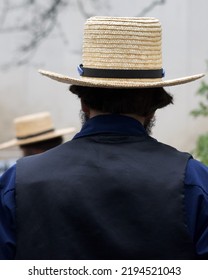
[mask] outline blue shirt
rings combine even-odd
[[[185,190],[185,210],[188,229],[191,237],[195,245],[197,254],[202,255],[208,254],[208,167],[194,159],[189,159],[187,166],[184,180]],[[4,173],[0,179],[0,259],[14,259],[15,254],[16,234],[15,213],[16,215],[15,189],[16,165],[14,165]],[[85,124],[79,133],[75,135],[75,139],[89,135],[93,135],[101,133],[109,133],[125,135],[137,135],[146,134],[144,127],[139,122],[132,118],[124,116],[114,115],[104,115],[92,118]]]

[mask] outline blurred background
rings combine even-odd
[[[81,126],[79,114],[80,108],[77,98],[68,91],[68,85],[59,83],[42,76],[38,72],[39,68],[71,76],[78,77],[77,67],[81,62],[83,31],[84,22],[88,17],[97,15],[108,16],[147,16],[160,18],[163,29],[163,67],[166,73],[166,79],[182,77],[207,71],[206,64],[208,57],[208,40],[207,35],[208,19],[207,14],[208,2],[204,0],[121,0],[5,0],[0,1],[0,73],[1,77],[0,90],[0,143],[15,138],[13,119],[20,116],[45,111],[51,112],[56,129],[73,125],[79,130]],[[198,137],[208,131],[208,125],[206,114],[198,114],[196,119],[190,112],[199,106],[201,96],[196,94],[201,87],[201,80],[188,84],[166,88],[174,97],[174,104],[157,112],[155,125],[152,136],[163,142],[174,146],[180,150],[191,152],[195,149]],[[0,151],[0,171],[20,156],[18,148],[14,148]],[[206,77],[203,81],[206,87]]]

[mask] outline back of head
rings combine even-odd
[[[97,88],[78,86],[72,85],[70,87],[70,91],[78,96],[86,106],[92,109],[105,113],[130,114],[135,114],[139,116],[147,116],[154,113],[157,109],[165,107],[173,102],[172,96],[165,91],[164,88],[107,88]]]
[[[26,156],[37,154],[44,152],[57,146],[63,143],[63,138],[64,137],[60,136],[58,137],[57,137],[49,139],[42,141],[30,143],[31,144],[20,145],[21,150],[23,151],[23,155]]]

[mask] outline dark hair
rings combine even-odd
[[[100,111],[104,113],[132,114],[136,114],[140,116],[147,116],[156,111],[157,109],[162,108],[172,103],[173,103],[173,97],[165,91],[163,87],[153,88],[98,88],[78,86],[72,85],[69,89],[72,93],[76,94],[82,101],[85,105],[92,109]]]
[[[29,151],[26,153],[29,155],[29,153],[32,154],[34,153],[31,151],[40,150],[43,152],[53,148],[63,143],[63,138],[62,136],[58,136],[53,138],[41,141],[31,143],[27,144],[21,145],[20,146],[21,149],[25,150]],[[31,152],[29,152],[30,149]]]

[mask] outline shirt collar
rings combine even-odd
[[[147,133],[143,126],[140,122],[135,119],[131,117],[115,114],[110,114],[106,115],[99,115],[89,119],[83,126],[80,132],[75,135],[73,139],[74,139],[91,135],[104,134],[110,134],[129,135],[135,135],[133,136],[141,135],[147,135]]]

